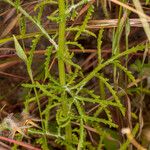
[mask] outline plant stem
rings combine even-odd
[[[143,45],[139,45],[141,46],[137,46],[127,50],[112,57],[103,63],[100,64],[96,67],[95,67],[93,71],[89,73],[86,77],[73,87],[70,89],[77,89],[77,88],[85,86],[85,84],[89,81],[102,69],[113,62],[114,61],[126,55],[128,55],[135,52],[139,51],[143,51],[143,50],[145,46]]]
[[[58,45],[58,49],[57,53],[58,59],[59,77],[60,83],[62,86],[65,86],[66,83],[65,78],[65,64],[63,58],[63,56],[65,52],[65,37],[66,21],[66,17],[65,10],[66,12],[65,6],[65,2],[64,0],[60,0],[58,1],[59,9],[59,16],[60,20],[59,25],[59,34]],[[68,106],[66,99],[67,100],[66,96],[67,98],[66,92],[63,92],[61,96],[62,98],[62,104],[64,115],[67,116],[68,114],[69,109]],[[72,133],[71,132],[71,125],[70,123],[66,126],[65,131],[66,129],[66,139],[67,143],[71,141],[72,141],[71,138]],[[70,145],[68,144],[66,144],[66,149],[68,150],[72,149]]]
[[[41,120],[42,129],[45,130],[45,128],[43,120],[41,107],[39,98],[38,93],[35,87],[33,88],[34,90],[35,95],[38,108],[40,116],[40,117],[42,121]],[[33,78],[31,67],[28,62],[27,66],[27,70],[31,81],[34,86],[35,82]],[[45,149],[48,149],[47,140],[45,135],[43,136],[44,140],[42,141],[44,141]]]
[[[98,37],[98,39],[97,44],[98,42],[97,47],[98,60],[98,64],[101,64],[102,58],[102,51],[101,47],[102,43],[102,39],[104,30],[102,28],[99,32]],[[105,90],[105,86],[103,82],[99,79],[99,81],[100,95],[101,99],[105,99],[106,95]],[[100,74],[103,78],[104,74],[103,73]]]

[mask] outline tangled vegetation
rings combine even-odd
[[[0,3],[0,21],[2,27],[0,30],[0,72],[1,126],[0,146],[9,149],[40,149],[47,150],[51,149],[82,150],[96,150],[105,149],[109,150],[142,149],[140,150],[148,149],[150,141],[149,99],[150,91],[150,69],[149,52],[150,30],[149,24],[150,20],[148,12],[150,4],[148,0],[144,1],[134,0],[131,2],[124,0],[65,0],[30,0],[26,1],[14,0],[2,0]]]

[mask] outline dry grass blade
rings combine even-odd
[[[150,20],[150,17],[143,13],[138,11],[135,9],[126,4],[121,2],[117,0],[109,0],[112,2],[125,8],[141,16],[142,17],[146,18],[146,19]]]
[[[24,77],[12,74],[0,71],[0,74],[6,76],[19,79],[24,80],[26,79]]]
[[[147,18],[144,17],[139,14],[138,14],[140,18],[140,20],[142,24],[144,29],[149,41],[150,41],[150,26],[149,26]],[[144,12],[140,3],[139,0],[133,0],[134,4],[136,8],[139,13],[144,14]]]
[[[87,28],[90,29],[95,29],[104,28],[108,28],[117,27],[118,23],[118,19],[108,19],[110,20],[106,19],[108,20],[93,20],[89,21],[88,26]],[[143,26],[140,19],[134,18],[130,19],[129,20],[130,26],[133,27],[142,27]],[[149,23],[150,23],[150,19],[146,21],[148,22]]]
[[[16,60],[12,61],[9,61],[5,63],[1,64],[0,65],[0,71],[1,71],[14,65],[18,64],[20,61]]]
[[[1,37],[5,37],[9,32],[10,34],[10,32],[15,26],[18,21],[18,20],[21,15],[20,13],[19,15],[18,15],[13,19],[11,21],[7,26],[3,32],[2,31]]]
[[[84,13],[89,9],[90,5],[94,3],[95,1],[96,0],[91,0],[86,6],[82,8],[77,17],[77,19]]]
[[[12,9],[7,13],[3,22],[5,23],[13,16],[16,11],[14,7],[13,9]]]

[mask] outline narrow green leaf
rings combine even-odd
[[[28,59],[27,61],[27,57],[23,49],[14,35],[13,36],[15,45],[16,53],[18,56],[19,57],[26,63],[27,63]]]

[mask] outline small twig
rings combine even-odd
[[[1,76],[2,75],[11,77],[20,79],[24,80],[27,79],[21,76],[8,73],[0,71]]]
[[[13,143],[21,146],[28,149],[29,150],[40,150],[42,149],[36,148],[30,145],[23,142],[18,141],[11,139],[1,136],[0,135],[0,140],[10,142],[8,143]]]

